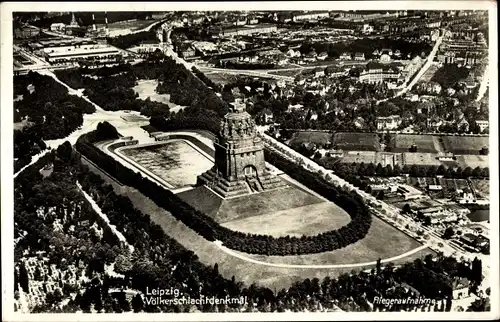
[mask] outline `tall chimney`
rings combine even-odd
[[[93,13],[92,15],[92,22],[93,26],[92,24],[93,31],[96,31],[95,17]]]
[[[107,36],[109,33],[108,23],[107,12],[105,12],[105,30]]]

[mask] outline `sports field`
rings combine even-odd
[[[444,136],[443,141],[444,147],[446,152],[451,152],[455,154],[476,155],[480,154],[480,150],[484,147],[489,147],[489,137],[457,136]]]
[[[343,132],[338,132],[333,135],[333,144],[334,148],[350,151],[381,151],[381,149],[378,134],[374,133],[365,133]]]
[[[438,154],[432,153],[424,153],[416,152],[418,153],[413,153],[407,152],[409,153],[403,153],[403,164],[411,166],[412,165],[434,165],[438,166],[442,164],[442,162],[437,159]]]
[[[470,154],[468,155],[460,155],[456,157],[456,161],[460,167],[464,168],[469,167],[474,168],[478,167],[478,166],[482,168],[489,167],[489,156],[487,155],[474,155]]]
[[[416,153],[417,152],[428,153],[435,153],[442,152],[443,148],[439,140],[439,136],[425,135],[401,134],[396,134],[393,140],[393,152],[408,152],[412,145],[416,145],[417,149]]]

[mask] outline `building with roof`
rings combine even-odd
[[[322,19],[329,18],[329,12],[327,11],[312,11],[310,12],[306,12],[298,14],[294,14],[292,20],[295,22],[302,21],[307,20],[305,21],[312,20],[318,20]]]
[[[469,297],[469,282],[467,278],[455,278],[452,282],[452,298],[455,300],[467,297]]]
[[[365,60],[365,56],[364,53],[360,52],[356,52],[354,56],[354,60]]]
[[[254,25],[246,25],[239,27],[233,27],[225,29],[222,29],[222,37],[246,36],[257,34],[261,34],[272,33],[277,31],[277,26],[273,24],[258,24]]]
[[[378,83],[386,81],[395,82],[401,78],[402,74],[396,65],[390,64],[383,64],[375,62],[371,62],[366,65],[366,67],[360,72],[359,79],[360,82],[374,83]]]
[[[339,59],[344,60],[352,60],[352,53],[348,52],[345,52],[341,54],[339,58]]]
[[[123,57],[122,52],[116,48],[108,45],[90,44],[85,45],[79,45],[59,47],[44,48],[44,53],[46,60],[50,63],[58,63],[75,62],[85,60],[115,60]]]

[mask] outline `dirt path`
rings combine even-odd
[[[352,268],[369,266],[377,264],[377,261],[359,263],[339,264],[309,265],[305,264],[301,265],[294,264],[272,263],[257,260],[243,255],[235,252],[228,248],[224,246],[221,241],[215,241],[214,244],[220,249],[226,253],[230,255],[249,262],[261,265],[284,268],[299,268],[320,269],[343,268]],[[386,263],[394,261],[414,254],[429,247],[429,246],[425,244],[421,246],[399,255],[390,258],[382,259],[380,263]]]

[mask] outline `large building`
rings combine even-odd
[[[391,115],[393,116],[383,117],[378,117],[376,118],[377,130],[393,130],[397,128],[398,128],[401,123],[401,117],[398,115]]]
[[[56,63],[75,62],[85,60],[111,60],[121,58],[123,55],[121,51],[114,47],[108,45],[98,44],[94,41],[86,40],[82,41],[66,40],[50,40],[48,41],[43,41],[33,44],[33,48],[39,49],[45,58],[50,63]]]
[[[261,139],[257,134],[255,122],[245,110],[245,103],[235,102],[230,112],[225,115],[217,141],[215,144],[215,166],[198,177],[198,183],[205,185],[224,198],[258,192],[282,187],[286,186],[284,182],[267,171],[264,158],[264,145]]]
[[[402,76],[402,74],[396,65],[392,64],[386,64],[374,62],[370,62],[365,69],[360,72],[359,81],[362,82],[372,83],[389,82],[397,82]]]
[[[313,11],[311,12],[306,12],[298,14],[293,14],[293,18],[292,19],[294,22],[301,21],[317,20],[322,19],[329,18],[329,12],[325,11]]]

